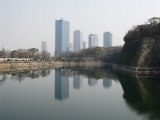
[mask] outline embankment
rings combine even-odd
[[[113,66],[114,70],[130,74],[137,75],[144,75],[149,76],[156,75],[160,75],[160,63],[159,65],[160,57],[160,37],[156,37],[158,38],[144,38],[143,40],[139,41],[137,41],[137,40],[125,43],[125,44],[121,52],[120,60],[118,61],[117,65],[115,65]]]
[[[0,65],[0,72],[18,71],[29,70],[43,69],[48,68],[55,68],[70,67],[100,67],[105,65],[105,63],[100,61],[95,61],[79,62],[70,62],[54,61],[26,61],[28,62],[23,61],[19,62],[21,61],[17,62],[1,62]]]

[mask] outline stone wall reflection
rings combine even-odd
[[[118,74],[118,77],[124,92],[123,96],[125,100],[129,107],[131,107],[136,113],[145,115],[148,119],[149,120],[160,120],[160,93],[159,95],[160,87],[160,78],[150,77],[146,78],[137,78],[126,75]]]

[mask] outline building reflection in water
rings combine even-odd
[[[104,78],[103,81],[103,86],[104,88],[108,88],[112,86],[112,80],[110,79]]]
[[[69,97],[69,76],[64,75],[64,72],[66,72],[65,69],[55,69],[55,99],[57,99],[61,101]]]
[[[5,73],[2,75],[0,75],[0,85],[4,83],[6,81],[7,77]]]
[[[78,75],[74,75],[73,78],[73,88],[76,89],[80,89],[82,86],[82,78],[83,80],[82,76]]]
[[[88,78],[88,84],[89,86],[93,86],[97,85],[98,82],[99,81],[93,78]]]

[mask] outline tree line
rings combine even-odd
[[[49,52],[45,51],[39,52],[40,51],[36,48],[31,48],[29,49],[19,49],[10,51],[5,49],[2,49],[0,52],[0,58],[3,58],[5,60],[7,59],[8,61],[21,59],[26,60],[50,60],[51,58],[51,56]]]
[[[78,52],[68,52],[64,54],[63,55],[56,58],[54,58],[55,60],[66,61],[87,61],[96,60],[103,61],[109,63],[116,63],[119,57],[122,47],[123,46],[119,46],[115,47],[106,48],[102,47],[96,47],[92,48],[84,49]],[[50,53],[46,51],[38,52],[40,51],[36,48],[31,48],[29,49],[20,49],[9,51],[2,49],[0,52],[0,58],[8,61],[17,61],[19,59],[26,60],[24,61],[33,60],[35,61],[40,60],[53,60],[51,57]]]
[[[96,47],[92,48],[84,49],[78,52],[69,52],[65,54],[64,55],[57,58],[55,59],[61,59],[67,61],[84,61],[97,60],[106,62],[111,63],[116,63],[119,57],[122,47],[123,46],[118,46],[114,47],[107,48],[101,47]]]
[[[146,37],[158,38],[156,37],[160,36],[160,17],[154,17],[150,19],[144,24],[135,26],[130,30],[129,30],[125,36],[124,37],[124,41],[127,42],[135,40],[141,40]]]

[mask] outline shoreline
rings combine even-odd
[[[104,67],[108,66],[113,68],[112,69],[116,72],[129,75],[131,76],[138,77],[144,76],[145,77],[156,76],[160,76],[160,68],[150,67],[133,67],[121,65],[109,63],[105,63],[101,61],[92,61],[76,62],[70,61],[72,62],[54,61],[2,61],[4,62],[0,62],[0,73],[9,72],[27,71],[43,69],[63,68],[66,67],[66,68],[73,67],[82,67],[89,68],[100,67]]]
[[[55,61],[15,61],[17,62],[9,61],[4,61],[6,62],[1,62],[0,65],[0,73],[4,72],[8,72],[25,71],[31,70],[44,69],[56,68],[69,67],[102,67],[106,65],[106,63],[99,61],[93,61],[77,62],[71,62]]]
[[[133,67],[121,65],[114,64],[116,65],[112,65],[114,66],[112,67],[114,71],[121,73],[126,74],[137,77],[142,77],[140,76],[149,77],[156,76],[160,76],[160,68],[156,67]]]

